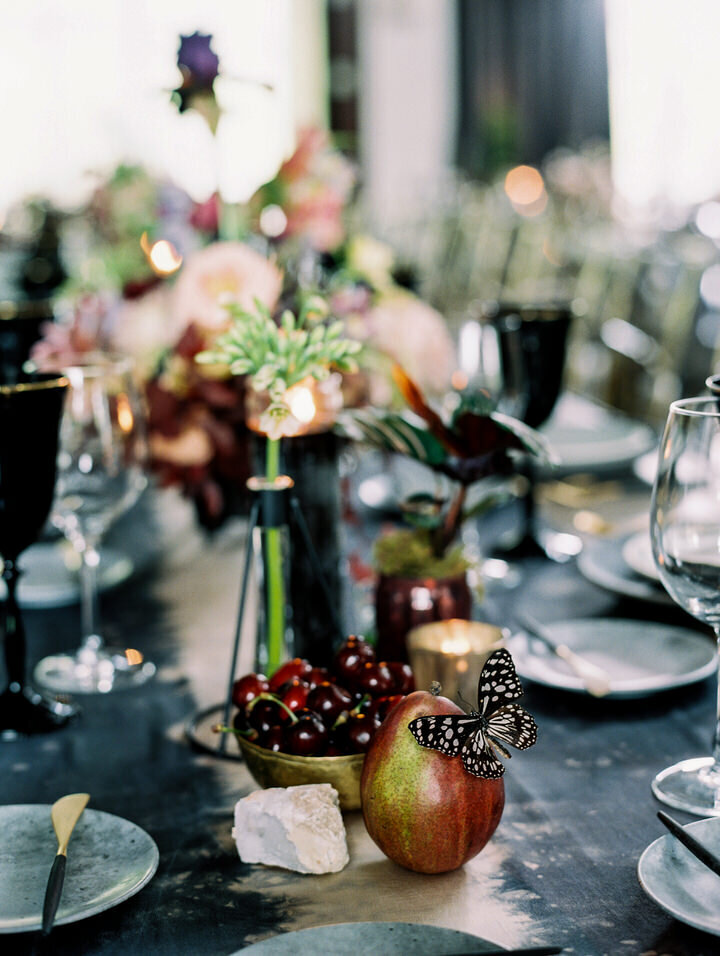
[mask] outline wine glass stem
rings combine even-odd
[[[97,582],[97,569],[99,562],[99,555],[93,543],[86,541],[80,553],[82,561],[80,572],[81,602],[81,626],[83,647],[97,649],[102,645],[102,639],[99,634],[99,608]]]
[[[720,624],[713,625],[716,642],[716,658],[718,669],[716,716],[715,732],[713,742],[713,760],[716,769],[720,770]]]
[[[24,685],[25,672],[26,644],[24,628],[16,598],[16,588],[19,575],[16,563],[10,560],[5,560],[3,569],[2,577],[5,582],[7,593],[4,617],[4,630],[5,656],[8,682],[10,691],[16,693],[21,691]]]

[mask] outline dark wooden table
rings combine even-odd
[[[242,560],[243,529],[234,523],[210,539],[197,532],[182,510],[164,508],[154,529],[142,521],[143,535],[159,534],[164,546],[127,583],[103,595],[102,610],[108,637],[125,637],[159,665],[156,679],[141,689],[85,699],[82,716],[71,726],[52,735],[0,743],[1,803],[50,803],[66,792],[89,790],[92,807],[128,818],[151,834],[160,849],[160,864],[154,879],[135,897],[99,915],[54,930],[46,940],[37,933],[0,936],[0,953],[77,954],[230,954],[242,946],[280,932],[334,922],[374,920],[418,921],[466,930],[506,947],[556,942],[577,956],[659,954],[698,956],[720,952],[719,940],[674,921],[649,899],[638,884],[635,867],[642,850],[663,832],[649,784],[655,772],[677,759],[709,752],[715,705],[713,681],[643,700],[604,702],[527,685],[524,702],[541,728],[538,745],[512,759],[506,777],[507,804],[498,832],[480,855],[460,870],[437,877],[408,873],[385,858],[368,838],[359,812],[346,815],[352,863],[341,873],[315,878],[241,863],[231,836],[233,804],[254,787],[244,765],[193,752],[184,738],[184,723],[194,711],[222,699],[225,689]],[[546,621],[568,617],[606,615],[688,621],[678,613],[621,600],[587,582],[573,565],[536,561],[522,566],[522,583],[512,591],[495,586],[488,593],[481,613],[489,619],[509,624],[519,607]],[[31,659],[77,645],[79,621],[78,607],[26,612]]]

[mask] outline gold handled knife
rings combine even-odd
[[[42,930],[43,934],[48,934],[51,930],[63,889],[68,844],[74,828],[89,801],[90,795],[86,793],[65,795],[54,803],[51,810],[51,818],[58,842],[58,850],[51,870],[46,889],[43,909]]]

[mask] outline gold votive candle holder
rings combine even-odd
[[[427,623],[413,629],[407,635],[408,654],[417,690],[429,690],[433,681],[440,682],[442,695],[458,703],[460,697],[473,706],[477,706],[477,692],[478,680],[483,666],[491,653],[504,646],[509,634],[507,629],[485,622],[455,619]]]

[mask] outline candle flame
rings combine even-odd
[[[466,637],[459,636],[444,639],[441,644],[441,652],[445,654],[462,655],[470,653],[472,649],[470,642]]]
[[[302,424],[309,424],[314,418],[316,411],[316,405],[312,394],[309,388],[303,385],[294,385],[286,393],[286,400],[293,416]]]
[[[124,433],[129,434],[132,430],[134,426],[134,416],[127,394],[121,393],[116,397],[117,407],[117,419],[119,427]]]
[[[151,244],[146,233],[143,233],[140,242],[141,247],[146,256],[151,267],[157,276],[166,277],[176,272],[181,266],[183,259],[171,242],[162,238]]]

